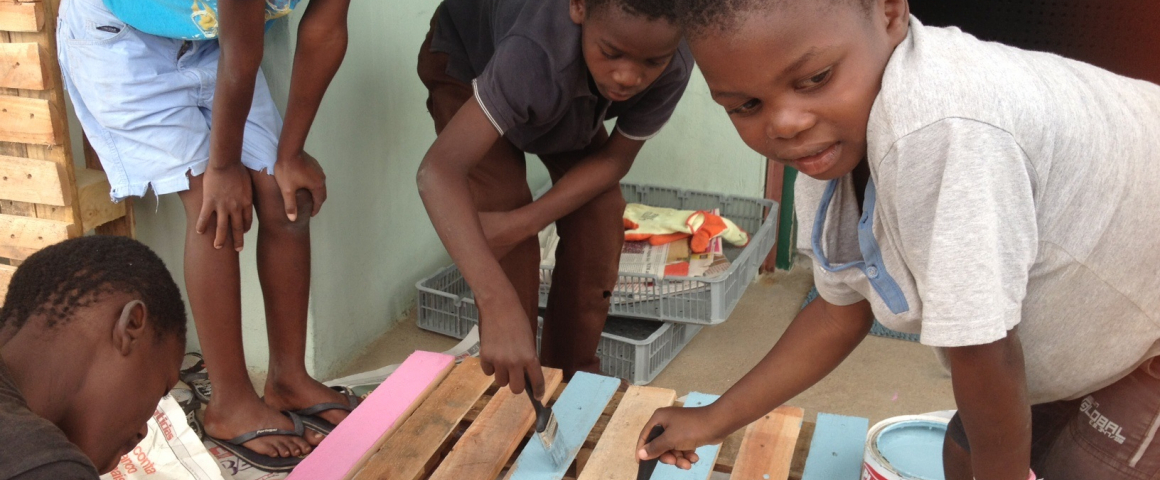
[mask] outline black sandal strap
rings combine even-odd
[[[302,437],[304,434],[304,426],[301,417],[293,412],[281,412],[291,419],[294,426],[294,431],[274,428],[260,429],[248,432],[225,441],[231,444],[240,446],[248,441],[267,436],[281,435]]]

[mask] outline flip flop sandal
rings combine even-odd
[[[292,412],[281,412],[291,419],[294,425],[294,431],[272,428],[255,430],[238,436],[228,440],[224,440],[208,436],[209,440],[225,450],[250,464],[257,469],[268,472],[289,472],[302,461],[303,457],[273,457],[255,452],[242,444],[257,438],[277,435],[296,436],[300,437],[305,433],[305,429],[302,418]]]
[[[291,412],[302,417],[303,422],[308,428],[324,435],[329,435],[336,427],[336,425],[317,415],[327,410],[343,410],[351,413],[361,402],[359,398],[349,388],[340,386],[329,387],[343,395],[347,398],[347,404],[331,402],[321,403],[299,410]]]
[[[208,404],[212,395],[212,388],[202,355],[196,352],[188,352],[184,358],[179,377],[182,382],[189,386],[197,399],[203,403]]]
[[[190,389],[177,388],[170,391],[170,395],[178,402],[186,416],[187,422],[198,438],[204,440],[204,429],[197,417],[197,413],[200,409],[202,404]]]

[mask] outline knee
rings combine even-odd
[[[265,202],[259,202],[258,209],[259,229],[279,232],[294,233],[308,232],[308,228],[313,210],[313,199],[308,190],[301,189],[296,192],[295,198],[297,214],[296,220],[291,221],[286,212],[282,199],[269,199]]]

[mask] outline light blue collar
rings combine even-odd
[[[822,249],[821,240],[829,206],[839,183],[839,179],[830,180],[822,197],[815,219],[812,240],[812,249],[822,268],[830,272],[836,272],[856,267],[863,272],[874,289],[893,313],[898,314],[908,311],[909,306],[901,289],[885,267],[880,248],[873,234],[873,221],[876,202],[876,190],[872,177],[866,187],[863,211],[857,227],[860,250],[863,259],[834,266],[830,264]]]

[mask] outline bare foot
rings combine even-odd
[[[308,376],[304,376],[298,379],[274,378],[269,378],[265,386],[264,397],[266,404],[275,409],[289,411],[302,410],[321,403],[335,403],[341,405],[349,405],[349,401],[346,396],[328,387]],[[346,418],[349,412],[341,409],[333,409],[320,412],[317,416],[336,425]]]
[[[251,400],[229,404],[222,404],[217,401],[219,397],[215,395],[206,409],[204,420],[205,433],[211,437],[223,440],[228,440],[255,430],[273,428],[292,431],[294,427],[293,422],[279,411],[270,407],[255,397]],[[306,455],[312,450],[312,446],[321,441],[322,437],[315,432],[306,429],[304,437],[285,435],[274,435],[259,437],[242,444],[257,453],[273,457],[289,457]]]

